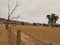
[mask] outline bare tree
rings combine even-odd
[[[20,16],[19,14],[17,17],[13,17],[11,18],[12,14],[13,16],[14,11],[16,11],[16,8],[21,5],[18,4],[18,1],[16,0],[16,4],[14,8],[11,10],[11,8],[9,4],[9,0],[8,1],[8,17],[6,25],[6,29],[8,32],[8,36],[10,45],[12,45],[11,42],[11,30],[9,26],[9,23],[11,19],[14,19],[21,17]]]
[[[8,1],[8,17],[7,22],[6,29],[8,29],[8,24],[11,19],[14,19],[21,17],[20,16],[19,14],[17,17],[13,17],[11,18],[12,14],[13,16],[14,11],[16,11],[16,8],[21,5],[18,4],[18,1],[16,0],[16,4],[14,8],[13,7],[12,12],[9,4],[9,0]]]

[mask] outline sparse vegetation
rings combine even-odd
[[[25,23],[23,22],[20,23],[23,25],[25,25]]]
[[[36,24],[37,23],[33,23],[34,27]]]
[[[13,22],[17,25],[12,24],[12,21],[10,22],[11,24],[10,25],[11,25],[11,30],[12,30],[12,36],[14,32],[16,32],[16,30],[18,30],[19,29],[20,30],[21,29],[22,32],[27,33],[27,35],[30,35],[39,40],[43,41],[44,43],[46,43],[46,44],[50,44],[50,40],[54,44],[54,41],[56,45],[59,45],[60,43],[59,42],[60,40],[59,39],[60,39],[59,34],[60,34],[59,32],[60,32],[60,27],[58,27],[59,25],[53,25],[53,27],[55,27],[55,28],[53,28],[49,26],[49,27],[47,27],[48,26],[48,24],[44,24],[44,26],[42,26],[43,24],[42,25],[39,25],[37,26],[37,23],[35,23],[36,25],[35,26],[29,24],[28,26],[26,25],[23,26],[23,25],[20,25],[16,21]],[[2,35],[2,34],[5,35],[5,36],[2,36],[2,37],[7,38],[7,37],[5,37],[7,35],[6,33],[8,32],[5,30],[5,26],[4,26],[5,24],[3,26],[1,26],[0,30],[2,30],[2,31],[0,31],[0,35]],[[16,37],[14,37],[14,40],[13,40],[14,42],[17,41],[15,40]],[[9,45],[7,43],[5,44],[5,43],[3,45]],[[5,41],[6,43],[7,39],[5,39],[6,41]],[[25,43],[23,42],[24,44],[26,44],[26,42]],[[23,24],[25,24],[25,22]],[[2,27],[4,27],[3,29]],[[57,26],[58,28],[56,28]],[[1,32],[3,32],[3,33],[1,33]],[[36,44],[37,42],[35,42]],[[1,39],[4,40],[4,39]],[[56,37],[56,36],[58,36]],[[47,38],[47,37],[49,37]],[[53,39],[53,38],[55,38]],[[45,39],[43,40],[43,39]],[[3,42],[5,42],[3,41]],[[4,34],[3,33],[4,33]],[[15,36],[16,36],[16,35]],[[33,41],[34,42],[34,41]],[[2,44],[2,43],[1,43]],[[29,43],[28,43],[29,44]]]
[[[22,39],[23,45],[27,44],[28,45],[32,44],[32,45],[35,44],[35,45],[40,45],[40,43],[44,45],[48,45],[49,44],[49,45],[52,45],[52,43],[56,45],[60,45],[59,41],[60,42],[59,38],[60,39],[59,33],[60,34],[60,25],[58,25],[56,24],[57,20],[60,18],[54,14],[48,15],[46,16],[48,20],[48,24],[46,24],[44,23],[44,24],[41,24],[41,23],[34,23],[31,25],[30,23],[27,22],[19,22],[19,21],[15,21],[10,19],[16,19],[16,18],[19,18],[19,15],[17,17],[12,17],[12,18],[10,18],[12,14],[13,14],[16,9],[19,6],[16,1],[16,6],[12,9],[12,11],[11,11],[10,5],[9,5],[9,1],[8,1],[8,19],[0,18],[0,24],[3,24],[3,26],[2,25],[0,25],[1,28],[0,29],[1,31],[0,32],[1,39],[0,39],[1,41],[0,42],[1,42],[1,45],[3,44],[3,45],[20,45],[21,42],[20,41],[21,41],[21,39]],[[58,27],[58,28],[52,28],[52,27]],[[28,35],[29,38],[24,38],[27,37],[27,35]],[[27,34],[27,35],[24,35],[22,33]],[[20,30],[17,32],[18,29]],[[24,39],[22,39],[22,36]],[[30,41],[27,43],[27,41]],[[51,28],[50,25],[52,26]],[[16,34],[16,32],[18,33]],[[7,37],[7,35],[9,36]],[[23,37],[23,36],[25,36],[25,37]],[[27,40],[26,42],[25,40]],[[51,44],[50,42],[52,42]],[[6,29],[5,29],[6,26]],[[21,35],[21,38],[20,38]],[[9,39],[6,38],[9,38]],[[19,34],[17,35],[17,34]],[[33,37],[31,38],[31,37]],[[19,39],[17,40],[17,39]],[[26,39],[24,40],[24,39]],[[9,40],[7,41],[7,40]],[[8,41],[10,41],[8,42]],[[27,25],[28,25],[28,26]],[[49,26],[49,27],[48,26]],[[3,36],[2,36],[3,35]],[[17,37],[17,38],[16,38]],[[30,39],[31,39],[31,40]],[[3,41],[2,40],[3,40]],[[2,42],[1,41],[2,41]],[[6,43],[7,42],[7,43]]]

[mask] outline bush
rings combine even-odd
[[[23,22],[20,23],[23,25],[25,25],[25,23]]]
[[[33,23],[34,27],[36,24],[37,23]]]

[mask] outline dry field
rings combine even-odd
[[[32,25],[13,25],[11,26],[12,34],[14,34],[14,35],[12,35],[13,40],[12,41],[14,44],[13,45],[16,45],[16,30],[21,30],[21,40],[23,44],[22,45],[50,45],[50,43],[52,43],[52,45],[60,45],[60,27],[51,27],[51,26],[46,27],[46,26],[32,26]],[[7,34],[7,30],[5,30],[5,26],[4,25],[0,25],[0,45],[10,45],[8,44],[8,38],[7,38],[8,37],[7,35],[9,34]],[[15,40],[13,41],[13,40]],[[14,32],[14,33],[13,33]],[[15,41],[15,42],[14,42]]]

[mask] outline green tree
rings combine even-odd
[[[47,15],[48,23],[48,24],[55,25],[57,21],[59,18],[59,17],[52,13],[51,15]]]

